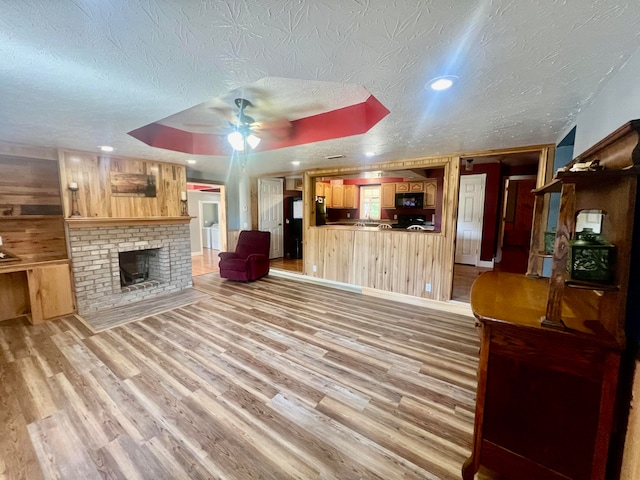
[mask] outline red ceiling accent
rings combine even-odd
[[[291,127],[287,138],[263,138],[261,144],[253,151],[257,152],[271,150],[366,133],[370,129],[389,113],[388,109],[372,95],[364,102],[323,113],[291,121]],[[155,122],[145,126],[129,132],[130,135],[151,146],[186,153],[200,155],[231,155],[232,150],[226,139],[226,135],[190,132]]]

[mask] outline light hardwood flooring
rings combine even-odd
[[[219,257],[218,259],[219,250],[215,250],[206,248],[203,248],[203,254],[192,256],[192,276],[197,276],[210,273],[217,272],[219,271],[218,262],[219,264]]]
[[[270,268],[287,271],[298,273],[301,273],[303,270],[303,259],[293,259],[279,258],[277,259],[272,259],[270,262]]]
[[[94,334],[73,316],[32,326],[24,318],[0,323],[0,477],[10,479],[207,479],[459,479],[461,466],[471,451],[478,345],[472,319],[371,297],[272,275],[250,283],[222,281],[216,273],[194,278],[195,288],[208,294],[207,299]]]
[[[458,264],[454,264],[453,286],[452,293],[452,300],[470,303],[470,295],[471,287],[474,281],[481,273],[493,270],[490,268],[485,268],[468,265]]]

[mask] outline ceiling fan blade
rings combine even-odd
[[[292,123],[283,118],[261,122],[256,122],[250,125],[250,128],[261,138],[273,140],[283,140],[289,138],[292,132]]]

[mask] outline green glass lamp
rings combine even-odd
[[[607,242],[602,240],[595,234],[591,228],[585,228],[576,234],[576,239],[570,242],[570,250],[568,266],[569,272],[571,279],[584,281],[595,282],[610,283],[613,278],[613,273],[612,269],[615,246]]]

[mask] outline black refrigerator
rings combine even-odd
[[[326,225],[327,218],[327,214],[325,198],[324,196],[315,196],[316,210],[316,226]]]
[[[302,259],[302,197],[294,197],[288,199],[288,205],[286,210],[285,227],[285,257],[293,259]]]

